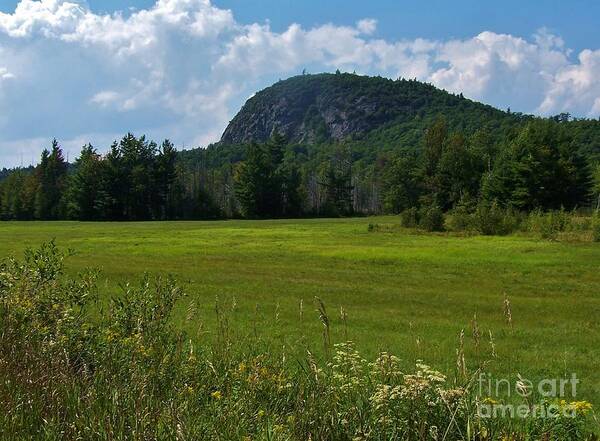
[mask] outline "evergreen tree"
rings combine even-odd
[[[99,212],[101,206],[99,203],[99,197],[101,189],[102,176],[102,164],[100,156],[91,144],[89,144],[83,147],[79,157],[75,163],[75,172],[70,176],[69,183],[69,188],[67,196],[67,208],[69,217],[81,220],[92,220],[104,218],[103,214]]]
[[[301,216],[303,212],[305,196],[304,195],[301,188],[302,180],[300,171],[297,166],[293,164],[285,165],[283,171],[284,180],[282,189],[283,191],[283,214],[288,217],[296,217]]]
[[[46,148],[42,153],[41,161],[36,170],[38,182],[38,187],[35,200],[35,215],[37,219],[47,220],[52,219],[58,219],[64,217],[65,212],[64,207],[63,193],[65,189],[68,165],[64,158],[62,150],[59,146],[55,138],[52,143],[52,147],[49,152]]]
[[[144,136],[138,139],[133,134],[129,133],[120,141],[119,148],[121,152],[124,179],[122,188],[125,195],[124,203],[125,213],[125,217],[130,220],[146,220],[152,218],[154,196],[153,191],[155,172],[154,172],[157,147],[154,142],[147,142]]]
[[[169,140],[165,140],[161,146],[156,161],[156,173],[155,180],[156,186],[155,191],[154,214],[154,218],[159,219],[167,219],[176,217],[178,198],[176,191],[182,191],[182,188],[175,186],[177,175],[176,167],[177,157],[177,152],[174,146]]]
[[[325,213],[334,216],[347,216],[353,214],[354,210],[353,201],[352,168],[352,164],[350,151],[345,147],[338,147],[330,160],[321,172],[320,184],[325,190]]]
[[[242,216],[251,218],[265,215],[265,207],[264,200],[265,186],[267,179],[267,156],[264,148],[256,143],[251,143],[247,148],[245,161],[241,162],[237,167],[235,173],[235,192],[240,205]]]
[[[127,173],[124,166],[122,153],[118,143],[114,142],[111,146],[110,150],[104,159],[99,187],[98,199],[96,204],[99,212],[102,218],[108,220],[127,220],[125,207],[127,196]]]
[[[448,131],[446,119],[443,117],[438,117],[432,125],[427,130],[424,137],[423,162],[424,173],[425,177],[430,179],[434,177],[437,171],[437,167],[442,155]]]
[[[252,142],[247,148],[245,161],[238,165],[235,176],[235,191],[243,216],[248,217],[277,217],[282,215],[284,211],[286,180],[285,169],[283,163],[285,140],[276,130],[267,144],[261,145]],[[287,183],[288,190],[292,190],[292,181]],[[290,193],[290,200],[294,200],[297,195]]]
[[[590,185],[589,171],[585,162],[573,146],[572,138],[564,130],[563,125],[550,121],[539,120],[528,124],[511,144],[502,152],[492,172],[484,181],[483,196],[488,201],[496,200],[505,205],[510,205],[523,210],[571,208],[587,202]]]
[[[0,184],[0,219],[5,220],[31,220],[34,216],[34,207],[35,197],[38,186],[35,174],[19,169],[17,169],[8,175]]]

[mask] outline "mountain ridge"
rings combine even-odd
[[[362,139],[375,130],[442,113],[452,114],[456,111],[478,112],[484,115],[483,120],[495,121],[507,119],[514,123],[527,116],[502,111],[489,105],[470,100],[437,88],[432,85],[414,80],[400,79],[396,80],[345,73],[302,75],[282,80],[258,92],[248,100],[227,126],[219,143],[231,145],[266,141],[276,129],[292,143],[310,144]],[[484,124],[489,121],[477,121]]]

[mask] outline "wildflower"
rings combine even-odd
[[[574,413],[584,415],[593,408],[592,404],[586,401],[575,401],[568,403],[564,400],[559,403],[563,408],[574,411]]]
[[[222,393],[218,390],[211,393],[212,398],[217,399],[215,400],[220,400],[222,397]]]
[[[239,365],[238,367],[238,371],[242,373],[245,372],[246,368],[247,368],[246,363],[242,361]]]
[[[258,418],[262,418],[265,414],[265,411],[261,409],[257,412],[257,414]]]
[[[399,385],[394,387],[387,385],[379,385],[370,400],[377,410],[383,410],[387,407],[388,403],[393,401],[401,397],[402,393],[402,389]]]
[[[379,356],[376,361],[370,364],[373,373],[377,375],[378,374],[384,377],[391,379],[396,378],[400,378],[403,374],[400,368],[400,359],[397,357],[386,352],[381,352]]]
[[[440,396],[445,403],[450,404],[455,403],[464,396],[465,392],[463,388],[449,389],[445,390],[440,388],[439,391]]]

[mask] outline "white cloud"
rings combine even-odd
[[[593,51],[584,49],[579,55],[578,59],[579,63],[564,66],[552,74],[549,87],[546,95],[538,110],[543,113],[570,112],[575,114],[593,117],[600,115],[600,83],[598,79],[600,75],[600,50]]]
[[[367,19],[363,19],[357,22],[357,29],[362,33],[366,35],[370,35],[374,33],[377,27],[377,20],[368,18]]]
[[[13,79],[15,75],[8,71],[8,69],[4,67],[0,67],[0,81],[5,80]]]
[[[91,102],[99,105],[105,107],[119,100],[119,94],[114,91],[109,90],[103,91],[97,93],[91,98]]]
[[[435,41],[424,39],[392,41],[375,37],[377,21],[369,18],[358,21],[353,27],[329,23],[307,29],[294,23],[282,32],[273,31],[267,23],[244,24],[237,21],[231,11],[216,7],[207,0],[159,0],[150,9],[133,11],[126,17],[119,14],[97,14],[91,11],[84,0],[21,0],[13,13],[0,13],[0,163],[14,157],[14,148],[21,140],[24,146],[55,136],[76,142],[89,135],[99,145],[110,136],[130,130],[156,137],[170,137],[178,144],[193,145],[217,140],[221,132],[248,95],[276,80],[308,68],[311,72],[340,69],[395,78],[401,76],[431,82],[448,90],[504,108],[510,106],[514,110],[547,114],[569,111],[577,115],[598,117],[600,112],[600,51],[589,49],[573,55],[563,40],[544,28],[528,39],[490,32],[459,40]]]

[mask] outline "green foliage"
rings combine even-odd
[[[449,213],[447,222],[449,230],[453,231],[460,232],[470,231],[474,229],[472,211],[469,206],[463,204],[459,204],[452,210]]]
[[[422,183],[418,171],[418,163],[415,155],[402,155],[392,160],[392,163],[385,168],[383,179],[383,186],[384,190],[383,199],[384,208],[386,212],[395,214],[400,213],[412,207],[416,207],[422,191]]]
[[[519,227],[519,220],[517,216],[512,210],[502,208],[495,201],[491,203],[482,202],[478,205],[472,216],[472,225],[474,230],[484,235],[505,235],[513,232]]]
[[[338,148],[327,163],[323,167],[320,172],[319,184],[324,191],[324,201],[322,209],[323,213],[330,216],[347,216],[353,214],[354,210],[353,200],[352,171],[352,162],[348,150],[343,148]]]
[[[67,199],[68,203],[67,210],[70,218],[84,220],[93,220],[101,217],[101,213],[98,204],[100,189],[98,185],[101,180],[102,168],[101,157],[91,145],[88,145],[83,148],[79,158],[75,161],[75,171],[70,177],[70,184],[68,188]]]
[[[427,231],[434,232],[440,232],[445,230],[445,219],[443,211],[436,205],[431,206],[422,208],[419,214],[419,227]]]
[[[249,218],[260,217],[279,217],[283,215],[300,215],[303,202],[299,188],[300,180],[299,171],[293,165],[284,163],[284,153],[285,139],[276,131],[269,142],[262,145],[251,143],[247,148],[246,159],[237,165],[236,173],[234,178],[236,195],[241,207],[242,215]]]
[[[37,192],[39,188],[36,175],[29,171],[21,170],[17,170],[8,174],[6,178],[0,183],[0,219],[5,220],[29,220],[34,218],[34,204]]]
[[[600,214],[596,213],[593,218],[592,225],[592,240],[595,242],[600,242]]]
[[[594,198],[596,211],[600,211],[600,163],[595,165],[593,170],[592,179],[593,184],[592,191]]]
[[[52,143],[51,151],[43,150],[40,164],[36,169],[36,173],[38,186],[35,196],[34,206],[35,218],[44,220],[64,218],[65,213],[63,195],[66,186],[67,170],[68,165],[55,138]]]
[[[73,278],[64,274],[64,255],[51,243],[26,253],[24,260],[8,260],[0,267],[0,401],[3,411],[0,417],[0,435],[3,439],[78,440],[218,439],[329,440],[439,439],[440,433],[454,440],[536,439],[569,441],[593,439],[588,431],[592,405],[584,401],[558,403],[561,409],[570,409],[573,417],[541,418],[531,417],[523,421],[506,418],[479,418],[476,405],[482,401],[475,386],[479,369],[450,378],[420,361],[405,370],[399,358],[384,351],[367,361],[351,342],[332,344],[328,333],[332,322],[322,301],[317,300],[318,315],[325,328],[324,343],[330,355],[321,360],[308,350],[306,356],[290,363],[250,335],[234,335],[228,323],[231,311],[217,300],[215,338],[203,337],[203,345],[194,344],[188,335],[172,327],[170,317],[183,291],[171,280],[143,278],[139,285],[125,285],[123,295],[113,298],[110,307],[94,317],[88,308],[97,296],[97,275],[90,271]]]
[[[435,189],[437,202],[446,210],[456,206],[463,198],[471,196],[477,196],[479,193],[479,187],[483,169],[482,164],[483,158],[477,156],[475,152],[468,148],[466,138],[461,134],[454,134],[448,138],[436,170],[436,187]]]
[[[419,211],[416,207],[412,207],[405,210],[401,213],[401,223],[403,227],[410,228],[416,228],[419,224],[420,218]]]
[[[68,167],[55,140],[51,151],[45,151],[36,170],[2,171],[0,185],[0,218],[10,219],[148,220],[252,217],[346,216],[356,214],[400,213],[409,208],[437,204],[445,213],[456,208],[463,199],[513,208],[520,211],[595,208],[600,202],[600,120],[573,120],[568,114],[542,119],[498,110],[413,80],[391,80],[343,73],[301,76],[282,81],[252,96],[227,128],[220,143],[201,149],[178,152],[168,140],[161,145],[129,134],[113,144],[107,154],[99,156],[91,146],[84,147],[74,166]]]
[[[542,238],[554,240],[558,238],[559,233],[566,231],[571,225],[571,215],[563,209],[558,211],[543,212],[539,210],[534,211],[529,214],[527,221],[527,230],[539,234]]]
[[[536,208],[547,209],[572,208],[587,202],[590,189],[588,169],[586,163],[573,146],[573,137],[564,126],[551,121],[538,120],[529,123],[500,155],[494,168],[485,183],[484,198],[489,201],[496,200],[505,205],[511,205],[523,210],[531,210]]]

